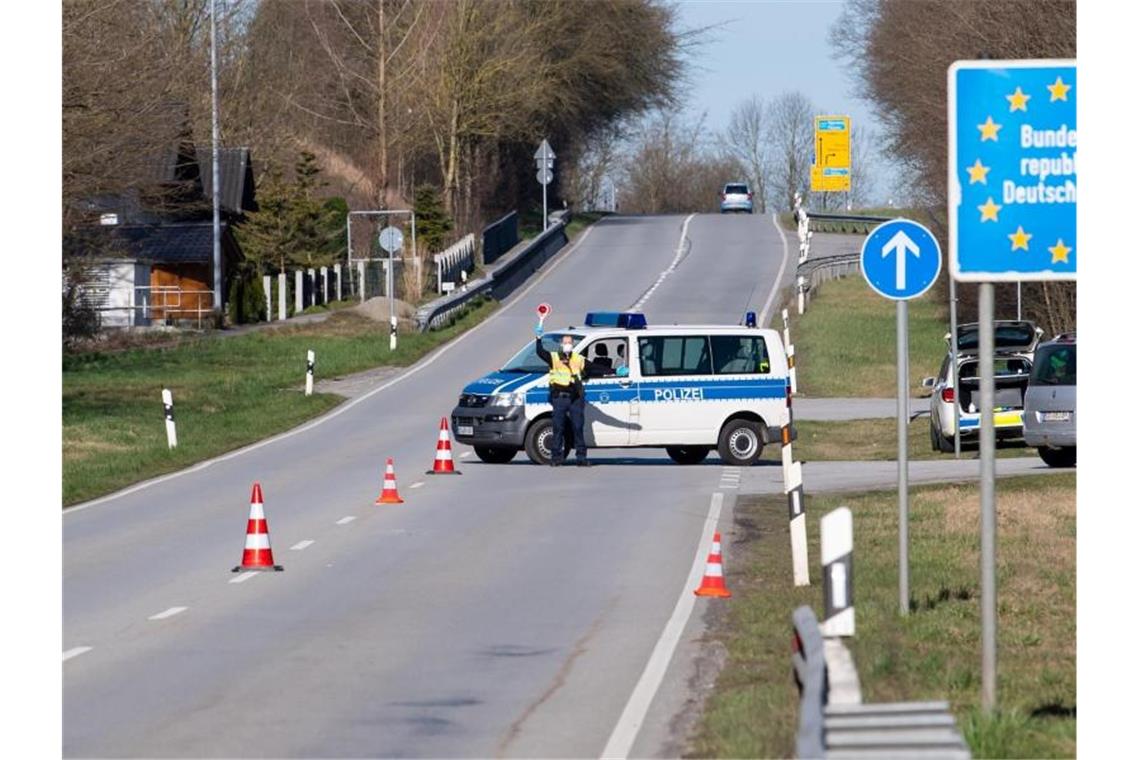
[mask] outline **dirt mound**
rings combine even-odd
[[[377,322],[387,322],[390,315],[390,309],[389,300],[385,297],[375,297],[367,300],[362,304],[352,307],[353,311]],[[412,305],[395,298],[395,314],[402,322],[414,317],[416,309]]]

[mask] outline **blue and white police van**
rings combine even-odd
[[[677,464],[699,464],[715,448],[726,464],[751,465],[758,459],[765,444],[781,441],[781,427],[790,424],[791,396],[785,352],[776,330],[756,328],[752,313],[744,326],[650,326],[639,312],[588,313],[584,326],[547,331],[541,339],[547,351],[556,352],[563,335],[570,334],[591,371],[587,382],[585,435],[588,448],[663,447]],[[473,446],[478,458],[487,463],[507,463],[522,449],[534,463],[549,464],[553,444],[547,365],[538,357],[533,339],[501,368],[466,385],[451,415],[452,430],[457,441]],[[562,444],[569,451],[569,439]]]

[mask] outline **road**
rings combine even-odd
[[[650,321],[739,322],[745,309],[763,310],[776,284],[789,282],[793,265],[769,216],[611,217],[585,234],[521,294],[482,326],[316,422],[207,464],[68,511],[64,520],[64,753],[69,756],[598,756],[609,739],[669,618],[698,564],[715,491],[735,480],[714,456],[704,466],[676,467],[658,451],[600,454],[595,469],[549,471],[519,459],[502,467],[459,458],[460,477],[428,477],[439,418],[450,411],[461,385],[500,364],[531,336],[534,303],[547,300],[556,307],[551,324],[579,323],[587,309],[622,309],[640,301]],[[241,558],[251,483],[262,483],[274,554],[284,573],[233,576],[229,571]],[[632,748],[637,755],[658,752],[666,733],[668,696],[660,696]],[[374,506],[386,456],[394,456],[404,505]],[[706,600],[697,600],[684,641],[698,634]],[[744,488],[768,468],[756,467],[739,479]],[[691,247],[678,245],[685,222]]]

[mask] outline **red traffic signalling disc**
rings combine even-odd
[[[548,303],[542,303],[538,305],[536,310],[537,314],[540,318],[544,318],[549,315],[552,309]]]

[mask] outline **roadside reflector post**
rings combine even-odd
[[[390,318],[390,337],[389,346],[391,351],[396,350],[397,344],[397,326],[398,322],[397,317],[393,315]]]
[[[789,318],[788,309],[782,309],[783,331],[783,341],[785,346],[790,345],[790,335]]]
[[[305,396],[312,396],[315,358],[315,352],[312,350],[308,350],[307,353],[306,374],[305,385]]]
[[[337,263],[333,265],[333,270],[336,283],[336,300],[341,302],[343,295],[341,264]]]
[[[299,269],[295,271],[294,314],[299,316],[304,310],[303,296],[304,292],[303,271]]]
[[[177,438],[174,417],[172,394],[169,389],[162,389],[162,400],[163,400],[165,424],[168,443],[168,449],[173,449],[177,447]]]
[[[810,580],[806,526],[806,515],[803,492],[802,463],[794,461],[789,469],[790,479],[784,484],[788,502],[790,539],[793,563],[793,574],[794,586],[810,586]]]
[[[853,520],[851,510],[846,507],[839,507],[823,517],[820,522],[821,536],[821,562],[823,569],[824,619],[820,626],[823,637],[847,637],[855,635],[855,617],[853,593]]]
[[[798,388],[796,376],[795,359],[795,351],[794,344],[788,344],[787,349],[787,358],[789,378],[792,395],[798,395]]]
[[[327,266],[320,266],[321,288],[321,304],[327,304],[329,300],[328,296],[329,292],[329,285],[328,270]]]
[[[307,268],[307,279],[309,294],[307,300],[307,306],[313,306],[317,304],[317,286],[316,273],[314,268]]]
[[[797,300],[798,314],[803,316],[805,309],[805,292],[806,294],[805,279],[802,275],[797,278],[797,292],[798,298]]]
[[[357,266],[359,286],[359,294],[361,303],[364,303],[366,299],[366,278],[365,261],[358,261]]]
[[[263,275],[262,280],[263,284],[263,288],[266,304],[266,321],[272,321],[272,279],[270,275]]]
[[[278,320],[285,320],[287,316],[287,274],[281,271],[278,275]]]

